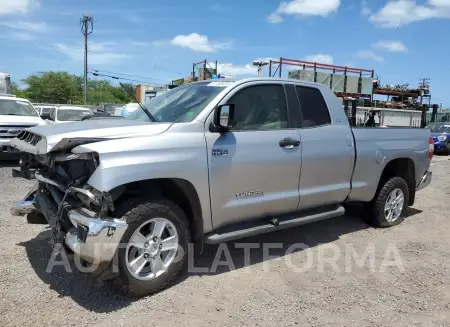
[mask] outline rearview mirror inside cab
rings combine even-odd
[[[227,129],[231,128],[233,127],[234,117],[234,104],[226,104],[218,107],[215,114],[215,125],[220,128]]]

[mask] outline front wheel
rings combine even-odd
[[[118,276],[112,282],[117,291],[125,295],[133,297],[141,297],[155,293],[165,288],[177,278],[187,263],[187,254],[188,244],[190,240],[189,225],[186,215],[178,205],[168,200],[162,199],[158,200],[136,202],[124,206],[126,212],[123,216],[129,226],[121,241],[121,246],[118,251]]]
[[[400,224],[404,220],[404,216],[407,205],[409,202],[409,189],[408,185],[404,179],[400,177],[394,177],[385,182],[384,184],[379,190],[375,198],[372,203],[372,211],[373,215],[371,220],[374,225],[378,227],[389,227]]]

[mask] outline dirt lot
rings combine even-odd
[[[223,267],[212,273],[189,273],[180,283],[156,295],[132,302],[111,292],[108,287],[81,273],[67,273],[61,269],[55,269],[50,275],[45,272],[51,251],[48,241],[49,231],[42,225],[27,225],[24,220],[10,215],[9,208],[27,192],[32,184],[10,178],[11,165],[0,168],[0,318],[2,326],[269,326],[412,326],[450,326],[450,226],[449,221],[450,199],[450,160],[446,157],[436,157],[432,162],[433,184],[418,194],[415,206],[409,210],[409,217],[399,226],[389,229],[374,229],[365,224],[358,213],[282,232],[270,234],[241,241],[256,243],[260,249],[252,250],[249,267],[245,268],[244,250],[235,248],[235,243],[228,244],[235,268],[231,271]],[[211,266],[218,247],[207,247],[206,253],[196,259],[196,266]],[[374,266],[369,259],[359,265],[349,254],[352,248],[360,256],[374,248]],[[283,249],[271,249],[269,254],[279,259],[263,260],[263,243],[283,243]],[[305,243],[309,249],[294,249],[290,255],[285,252],[294,243]],[[337,249],[339,255],[335,265],[325,262],[324,258],[331,258]],[[295,268],[305,268],[299,273]]]

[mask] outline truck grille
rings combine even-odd
[[[18,136],[23,129],[33,127],[37,125],[3,125],[5,126],[0,126],[0,139],[10,139],[15,137]]]
[[[42,139],[42,137],[38,135],[32,133],[28,131],[21,131],[17,136],[18,139],[21,140],[25,141],[25,142],[30,144],[34,146]]]

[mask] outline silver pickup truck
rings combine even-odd
[[[13,170],[13,176],[38,180],[37,187],[12,209],[13,214],[32,216],[32,221],[43,216],[52,228],[54,241],[61,243],[88,263],[98,263],[106,269],[117,268],[111,279],[118,291],[131,296],[144,296],[165,288],[187,266],[187,246],[192,243],[194,251],[201,251],[204,242],[215,244],[344,215],[344,205],[351,202],[365,202],[372,224],[381,227],[389,227],[402,222],[406,207],[414,204],[416,191],[429,185],[432,174],[428,171],[433,153],[433,143],[428,129],[404,129],[352,128],[341,104],[331,90],[322,85],[282,79],[253,78],[238,80],[209,80],[178,87],[153,99],[147,108],[138,109],[122,120],[100,120],[36,127],[24,131],[11,142],[17,148],[28,153],[20,170]]]

